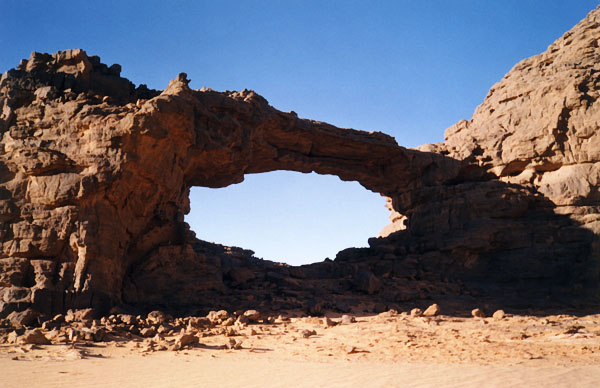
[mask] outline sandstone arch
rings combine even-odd
[[[278,111],[252,91],[218,93],[210,90],[191,90],[183,73],[162,92],[136,87],[119,75],[119,65],[108,66],[81,50],[69,50],[52,55],[35,53],[0,80],[0,129],[2,136],[0,159],[0,281],[0,314],[33,306],[45,314],[73,307],[95,306],[102,310],[123,303],[140,307],[162,305],[175,309],[201,308],[208,304],[232,307],[267,299],[274,307],[315,308],[321,303],[340,310],[371,294],[387,306],[426,297],[486,295],[516,305],[525,300],[549,303],[577,302],[597,306],[600,275],[599,177],[598,72],[600,25],[597,9],[540,55],[521,62],[494,87],[472,118],[448,129],[446,142],[410,150],[399,146],[388,135],[343,129]],[[370,248],[342,250],[335,261],[294,268],[257,260],[246,250],[209,244],[195,238],[182,220],[189,207],[188,192],[191,186],[222,187],[243,180],[243,174],[282,170],[338,175],[391,198],[392,208],[409,217],[409,229],[370,241]]]
[[[107,67],[79,49],[51,55],[34,53],[30,59],[3,77],[4,98],[5,157],[6,209],[20,209],[6,215],[5,231],[11,238],[4,246],[8,271],[16,265],[23,278],[9,285],[15,287],[36,305],[58,303],[52,310],[60,310],[62,306],[109,305],[120,302],[124,276],[164,246],[184,245],[186,238],[183,216],[188,210],[188,193],[191,186],[222,187],[242,180],[244,174],[271,171],[279,169],[337,175],[344,180],[356,180],[368,189],[386,194],[394,192],[398,184],[413,181],[423,169],[441,159],[432,155],[399,147],[391,137],[383,134],[339,129],[327,124],[297,118],[295,114],[280,112],[269,106],[265,99],[250,91],[226,93],[190,90],[185,74],[180,75],[161,94],[141,88],[134,90],[131,84],[118,76],[118,69]]]

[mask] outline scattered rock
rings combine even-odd
[[[230,338],[227,344],[225,347],[232,350],[237,350],[242,348],[242,343],[241,341],[237,341],[233,338]]]
[[[505,316],[505,312],[502,310],[498,310],[494,312],[492,317],[497,320],[502,320]]]
[[[423,311],[419,308],[413,308],[410,312],[410,316],[415,317],[421,317],[423,315]]]
[[[90,329],[90,331],[92,335],[92,340],[95,342],[101,342],[105,340],[107,334],[105,329],[101,327],[98,327]]]
[[[7,342],[12,344],[16,344],[18,341],[19,336],[16,331],[13,331],[9,333],[7,337]]]
[[[147,315],[146,321],[150,324],[155,325],[160,325],[164,323],[167,319],[167,318],[166,314],[160,311],[156,310],[151,312]]]
[[[150,338],[148,337],[153,337],[156,335],[156,331],[154,327],[151,326],[151,327],[141,329],[140,331],[140,335],[143,337]]]
[[[47,345],[51,342],[45,336],[40,329],[36,328],[31,330],[26,331],[20,338],[19,336],[19,342],[26,344]]]
[[[64,316],[65,322],[69,323],[72,322],[77,322],[90,321],[94,319],[97,315],[96,311],[92,308],[88,308],[86,309],[68,310],[67,314]]]
[[[233,317],[230,317],[221,322],[222,327],[223,326],[232,326],[236,322]]]
[[[176,338],[175,343],[179,348],[183,348],[183,347],[191,345],[195,345],[199,343],[199,338],[194,335],[185,333],[181,334]]]
[[[86,358],[85,353],[80,350],[76,348],[72,347],[70,347],[61,354],[61,358],[65,360],[78,360]]]
[[[430,317],[438,315],[440,312],[441,311],[439,306],[435,303],[431,305],[422,313],[423,316]]]
[[[229,318],[229,313],[225,310],[221,310],[217,311],[210,311],[207,317],[213,324],[219,324]]]
[[[135,316],[128,314],[118,314],[117,317],[119,321],[126,325],[134,325],[136,322],[136,320]]]
[[[256,310],[246,310],[243,315],[248,318],[248,319],[250,322],[254,322],[258,321],[261,317],[261,314]]]
[[[51,320],[43,322],[42,327],[42,329],[47,330],[51,330],[57,328],[58,328],[65,323],[65,319],[64,315],[60,314],[59,314],[55,316]]]
[[[329,318],[330,317],[325,317],[324,320],[325,327],[332,327],[336,325],[336,322]]]
[[[342,316],[340,320],[340,324],[344,325],[348,325],[356,322],[356,320],[354,316],[346,315],[342,315]]]
[[[397,315],[398,315],[398,311],[394,309],[389,309],[389,310],[379,313],[378,316],[383,317],[393,317]]]
[[[308,338],[312,336],[317,335],[317,332],[314,330],[303,330],[301,333],[303,338]]]
[[[480,309],[478,308],[476,308],[472,310],[471,313],[472,316],[478,318],[485,318],[486,316],[484,312]]]
[[[211,325],[211,321],[206,317],[190,317],[189,321],[189,325],[195,328],[201,328],[210,327]]]

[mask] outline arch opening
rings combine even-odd
[[[190,212],[185,219],[199,239],[229,246],[237,246],[255,251],[255,257],[295,265],[307,264],[335,258],[338,251],[351,247],[368,247],[368,239],[376,236],[390,221],[385,197],[366,189],[356,182],[344,182],[336,176],[312,173],[308,174],[290,171],[274,171],[268,173],[246,174],[244,182],[217,189],[193,186],[190,192]]]

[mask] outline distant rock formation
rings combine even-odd
[[[461,121],[446,131],[446,141],[412,150],[401,147],[388,135],[339,128],[276,110],[254,91],[224,92],[191,89],[183,72],[162,92],[137,87],[120,76],[120,65],[107,66],[81,50],[68,50],[51,55],[35,53],[0,78],[0,317],[31,307],[44,315],[71,308],[96,307],[101,313],[118,304],[140,309],[160,307],[173,311],[203,310],[217,307],[238,308],[259,305],[285,309],[301,308],[316,314],[326,309],[345,311],[358,304],[374,311],[428,298],[462,300],[475,296],[514,306],[569,304],[599,305],[600,257],[600,159],[599,102],[600,10],[595,10],[542,54],[519,63],[490,92],[470,121]],[[189,191],[192,186],[221,187],[241,182],[245,174],[276,170],[313,171],[360,182],[364,187],[388,197],[393,222],[379,238],[370,239],[370,248],[341,250],[335,260],[293,267],[254,258],[251,251],[199,241],[183,220],[189,209]]]

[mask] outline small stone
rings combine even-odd
[[[250,322],[255,322],[260,319],[261,315],[257,310],[246,310],[243,315],[247,317]]]
[[[423,311],[419,308],[414,308],[410,311],[410,315],[413,317],[421,317],[423,315]]]
[[[441,310],[439,306],[435,303],[431,305],[423,312],[423,316],[431,317],[439,314]]]
[[[242,343],[240,340],[239,342],[232,338],[230,338],[227,345],[225,347],[229,349],[236,350],[238,350],[242,348]]]
[[[57,329],[53,329],[47,333],[46,336],[49,340],[54,340],[59,336],[60,332]]]
[[[94,340],[94,336],[92,331],[90,329],[84,328],[81,332],[81,336],[84,341],[92,341]]]
[[[153,341],[157,343],[164,341],[164,337],[162,335],[158,334],[157,334],[152,338],[152,342]]]
[[[156,331],[154,327],[151,326],[151,327],[141,329],[140,331],[140,335],[147,338],[152,337],[156,335]]]
[[[199,343],[199,338],[194,335],[185,333],[178,336],[175,342],[175,344],[179,346],[179,348],[181,348],[190,345],[195,345]]]
[[[235,321],[232,317],[230,317],[226,319],[220,324],[223,326],[230,326],[234,325]]]
[[[94,319],[96,315],[96,311],[92,308],[86,308],[88,309],[69,310],[65,318],[65,322],[71,322],[75,321],[77,322],[90,321]]]
[[[120,321],[127,325],[132,325],[136,323],[135,317],[133,315],[127,314],[120,314],[116,316],[120,319]]]
[[[153,311],[148,314],[146,319],[148,323],[155,325],[160,325],[164,323],[167,319],[167,318],[166,314],[160,311],[156,310],[154,311]]]
[[[221,310],[217,311],[210,311],[207,316],[208,319],[213,323],[220,323],[225,320],[229,318],[229,313],[225,310]]]
[[[356,320],[353,316],[347,315],[342,315],[340,322],[340,324],[344,325],[348,325],[356,322]]]
[[[107,334],[105,329],[101,327],[99,327],[91,329],[92,336],[92,340],[95,342],[102,342],[106,338],[106,334]]]
[[[493,315],[492,317],[497,320],[502,320],[505,316],[505,312],[502,310],[497,310]]]
[[[480,318],[485,318],[485,313],[480,309],[478,308],[476,308],[472,310],[471,314],[473,317]]]
[[[301,332],[303,338],[308,338],[314,335],[317,335],[317,332],[314,330],[303,330],[302,333]]]
[[[152,352],[156,351],[154,346],[156,345],[152,342],[148,342],[150,343],[145,344],[141,351],[145,353]]]
[[[204,317],[190,317],[189,322],[188,324],[193,327],[198,328],[210,327],[211,326],[211,322],[208,318]]]
[[[7,342],[13,344],[17,343],[19,337],[16,331],[13,331],[9,333],[7,337]]]
[[[345,352],[348,354],[353,354],[357,352],[356,348],[353,346],[346,346],[345,348]]]
[[[325,317],[324,320],[325,327],[332,327],[336,325],[336,322],[335,322],[331,319],[329,317]]]
[[[68,340],[71,341],[76,342],[79,338],[79,332],[76,330],[72,328],[68,328],[67,332],[66,333]]]
[[[389,309],[389,310],[379,313],[378,316],[384,318],[388,318],[396,316],[398,314],[397,310],[393,309]]]
[[[32,329],[34,330],[29,330],[24,333],[19,339],[21,343],[27,344],[31,344],[44,345],[50,344],[50,341],[45,336],[40,329]]]

